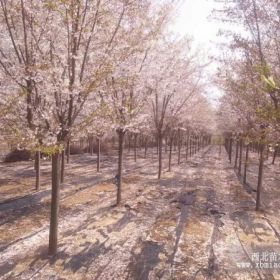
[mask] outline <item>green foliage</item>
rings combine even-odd
[[[275,121],[279,119],[280,117],[280,110],[274,109],[276,108],[272,105],[268,105],[264,107],[258,107],[256,110],[256,115],[260,118],[268,122],[271,121]]]
[[[268,79],[265,75],[261,75],[261,81],[264,83],[264,87],[265,91],[269,93],[270,92],[274,92],[274,91],[279,89],[279,87],[277,86],[275,81],[274,80],[273,76],[269,76]]]
[[[41,146],[40,148],[41,152],[42,152],[48,156],[55,155],[53,154],[59,153],[63,151],[63,145],[54,145],[52,146]]]
[[[253,67],[256,72],[257,73],[261,76],[263,76],[267,77],[271,75],[271,72],[270,68],[268,64],[263,64],[265,65],[256,65]]]
[[[48,10],[55,11],[57,8],[57,1],[49,0],[47,0],[47,2],[46,0],[44,4],[45,8],[47,8]]]

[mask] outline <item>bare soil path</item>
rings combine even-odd
[[[254,195],[248,193],[238,180],[228,161],[224,149],[219,156],[219,148],[212,146],[202,151],[193,158],[179,166],[174,164],[173,172],[164,172],[162,180],[156,180],[156,156],[145,159],[141,158],[134,164],[132,157],[128,157],[123,196],[123,206],[116,208],[111,206],[115,203],[115,188],[111,180],[115,172],[110,159],[104,162],[102,174],[94,174],[92,165],[88,166],[89,158],[75,159],[68,170],[66,183],[63,188],[60,212],[59,243],[59,253],[50,259],[47,255],[49,203],[48,180],[42,190],[44,195],[35,194],[27,197],[37,198],[33,202],[28,200],[16,200],[9,203],[10,195],[9,188],[5,186],[6,199],[2,201],[0,233],[0,279],[85,279],[114,280],[131,279],[139,280],[174,279],[178,280],[201,279],[280,279],[279,270],[261,269],[256,266],[257,252],[262,258],[267,253],[280,254],[280,223],[277,209],[271,208],[258,214],[254,210]]]

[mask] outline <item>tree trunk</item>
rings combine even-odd
[[[239,163],[238,170],[238,174],[241,175],[242,163],[243,146],[243,140],[241,139],[239,143]]]
[[[262,184],[263,174],[264,156],[264,144],[261,143],[259,147],[260,148],[259,151],[260,155],[259,164],[258,181],[257,188],[257,192],[256,207],[256,211],[259,211],[260,209],[260,202],[261,194]]]
[[[161,179],[162,167],[162,135],[160,132],[158,135],[158,142],[157,140],[158,146],[158,152],[159,152],[158,156],[159,164],[158,175],[158,179]]]
[[[69,164],[70,160],[70,140],[68,140],[67,143],[67,164]]]
[[[235,159],[234,169],[235,168],[237,168],[238,158],[239,146],[239,142],[237,139],[236,144]]]
[[[178,165],[180,165],[181,161],[181,140],[179,137],[178,144]]]
[[[272,164],[275,164],[275,160],[278,153],[278,146],[276,146],[274,152],[273,157]]]
[[[249,154],[249,145],[247,145],[246,148],[245,162],[244,167],[244,172],[243,183],[246,184],[247,180],[247,170],[248,166]]]
[[[171,167],[172,163],[171,165],[172,159],[172,150],[173,142],[173,138],[172,136],[170,140],[170,144],[169,159],[169,167],[168,171],[171,172]]]
[[[123,158],[123,144],[125,132],[123,130],[119,130],[118,133],[119,139],[119,143],[118,160],[118,170],[117,193],[117,205],[120,205],[121,201],[122,182],[122,176]]]
[[[100,142],[101,142],[99,137],[98,139],[97,137],[97,172],[101,171],[100,170]]]
[[[224,145],[227,153],[229,153],[229,147],[228,138],[225,138],[225,144]]]
[[[233,141],[231,137],[230,139],[229,150],[229,158],[231,164],[232,162],[232,145]]]
[[[40,151],[37,151],[35,157],[36,174],[36,190],[38,191],[40,187],[41,172],[40,168],[41,170],[41,155]]]
[[[63,150],[61,154],[61,183],[65,182],[64,181],[65,169],[65,150]]]
[[[59,203],[60,195],[60,155],[61,154],[57,153],[52,156],[52,184],[51,205],[51,210],[50,225],[49,246],[49,255],[55,255],[57,252],[57,246],[58,224]]]

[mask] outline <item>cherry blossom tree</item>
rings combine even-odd
[[[159,160],[158,179],[161,179],[162,167],[162,142],[165,134],[172,121],[178,118],[184,107],[190,99],[197,91],[199,83],[201,71],[197,58],[191,50],[191,41],[187,38],[180,39],[182,40],[175,41],[167,39],[160,42],[156,50],[150,58],[151,60],[150,66],[151,76],[149,80],[149,85],[153,93],[151,104],[155,130],[158,143]]]
[[[260,199],[262,184],[264,156],[264,152],[269,143],[277,144],[279,133],[280,110],[279,105],[279,46],[279,3],[276,1],[250,0],[246,1],[236,1],[230,4],[225,1],[221,19],[231,13],[230,20],[237,28],[228,32],[231,36],[229,47],[230,53],[226,51],[226,55],[222,62],[221,77],[223,81],[223,88],[227,94],[227,100],[230,100],[231,108],[238,116],[238,122],[236,126],[242,131],[237,132],[238,139],[237,140],[238,144],[236,149],[235,166],[237,166],[238,145],[240,150],[239,163],[239,174],[240,172],[242,151],[244,138],[253,139],[258,142],[260,154],[256,209],[260,210]],[[248,146],[246,152],[247,157]]]
[[[60,163],[61,153],[66,143],[77,127],[81,126],[85,120],[80,117],[89,98],[94,98],[98,89],[104,82],[109,73],[113,72],[117,62],[116,55],[121,53],[132,57],[134,52],[126,53],[136,48],[128,48],[126,43],[117,35],[130,34],[132,46],[138,37],[139,30],[143,29],[142,41],[150,36],[148,29],[151,22],[155,22],[155,27],[161,24],[151,17],[145,16],[147,11],[151,11],[152,6],[149,1],[124,1],[120,0],[106,1],[91,1],[87,0],[79,1],[45,1],[19,0],[11,1],[1,0],[1,27],[0,59],[2,84],[1,91],[1,99],[4,107],[10,113],[3,116],[6,131],[13,135],[14,141],[23,146],[37,150],[44,150],[52,155],[52,193],[50,239],[49,254],[55,254],[57,250],[57,235],[60,180]],[[18,112],[14,116],[11,112]]]

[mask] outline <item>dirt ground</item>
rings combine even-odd
[[[156,178],[157,168],[156,154],[149,154],[147,160],[140,156],[135,164],[132,154],[126,156],[122,207],[113,207],[116,199],[116,189],[112,179],[116,173],[116,156],[102,157],[102,173],[96,173],[95,158],[85,155],[72,157],[71,162],[67,167],[65,182],[62,187],[60,213],[58,254],[52,258],[47,256],[50,204],[50,162],[44,161],[42,168],[42,189],[38,192],[34,192],[34,170],[32,162],[9,164],[0,164],[1,171],[0,188],[0,279],[64,279],[87,280],[96,279],[103,280],[118,279],[154,280],[229,279],[280,279],[280,231],[279,208],[279,162],[274,167],[266,163],[263,196],[263,210],[257,214],[254,210],[255,204],[255,192],[249,190],[240,183],[228,160],[223,148],[220,155],[218,147],[209,146],[187,161],[183,160],[179,167],[176,163],[175,153],[172,172],[164,172],[163,177],[159,182]],[[250,183],[254,185],[255,159],[253,154],[249,177]]]

